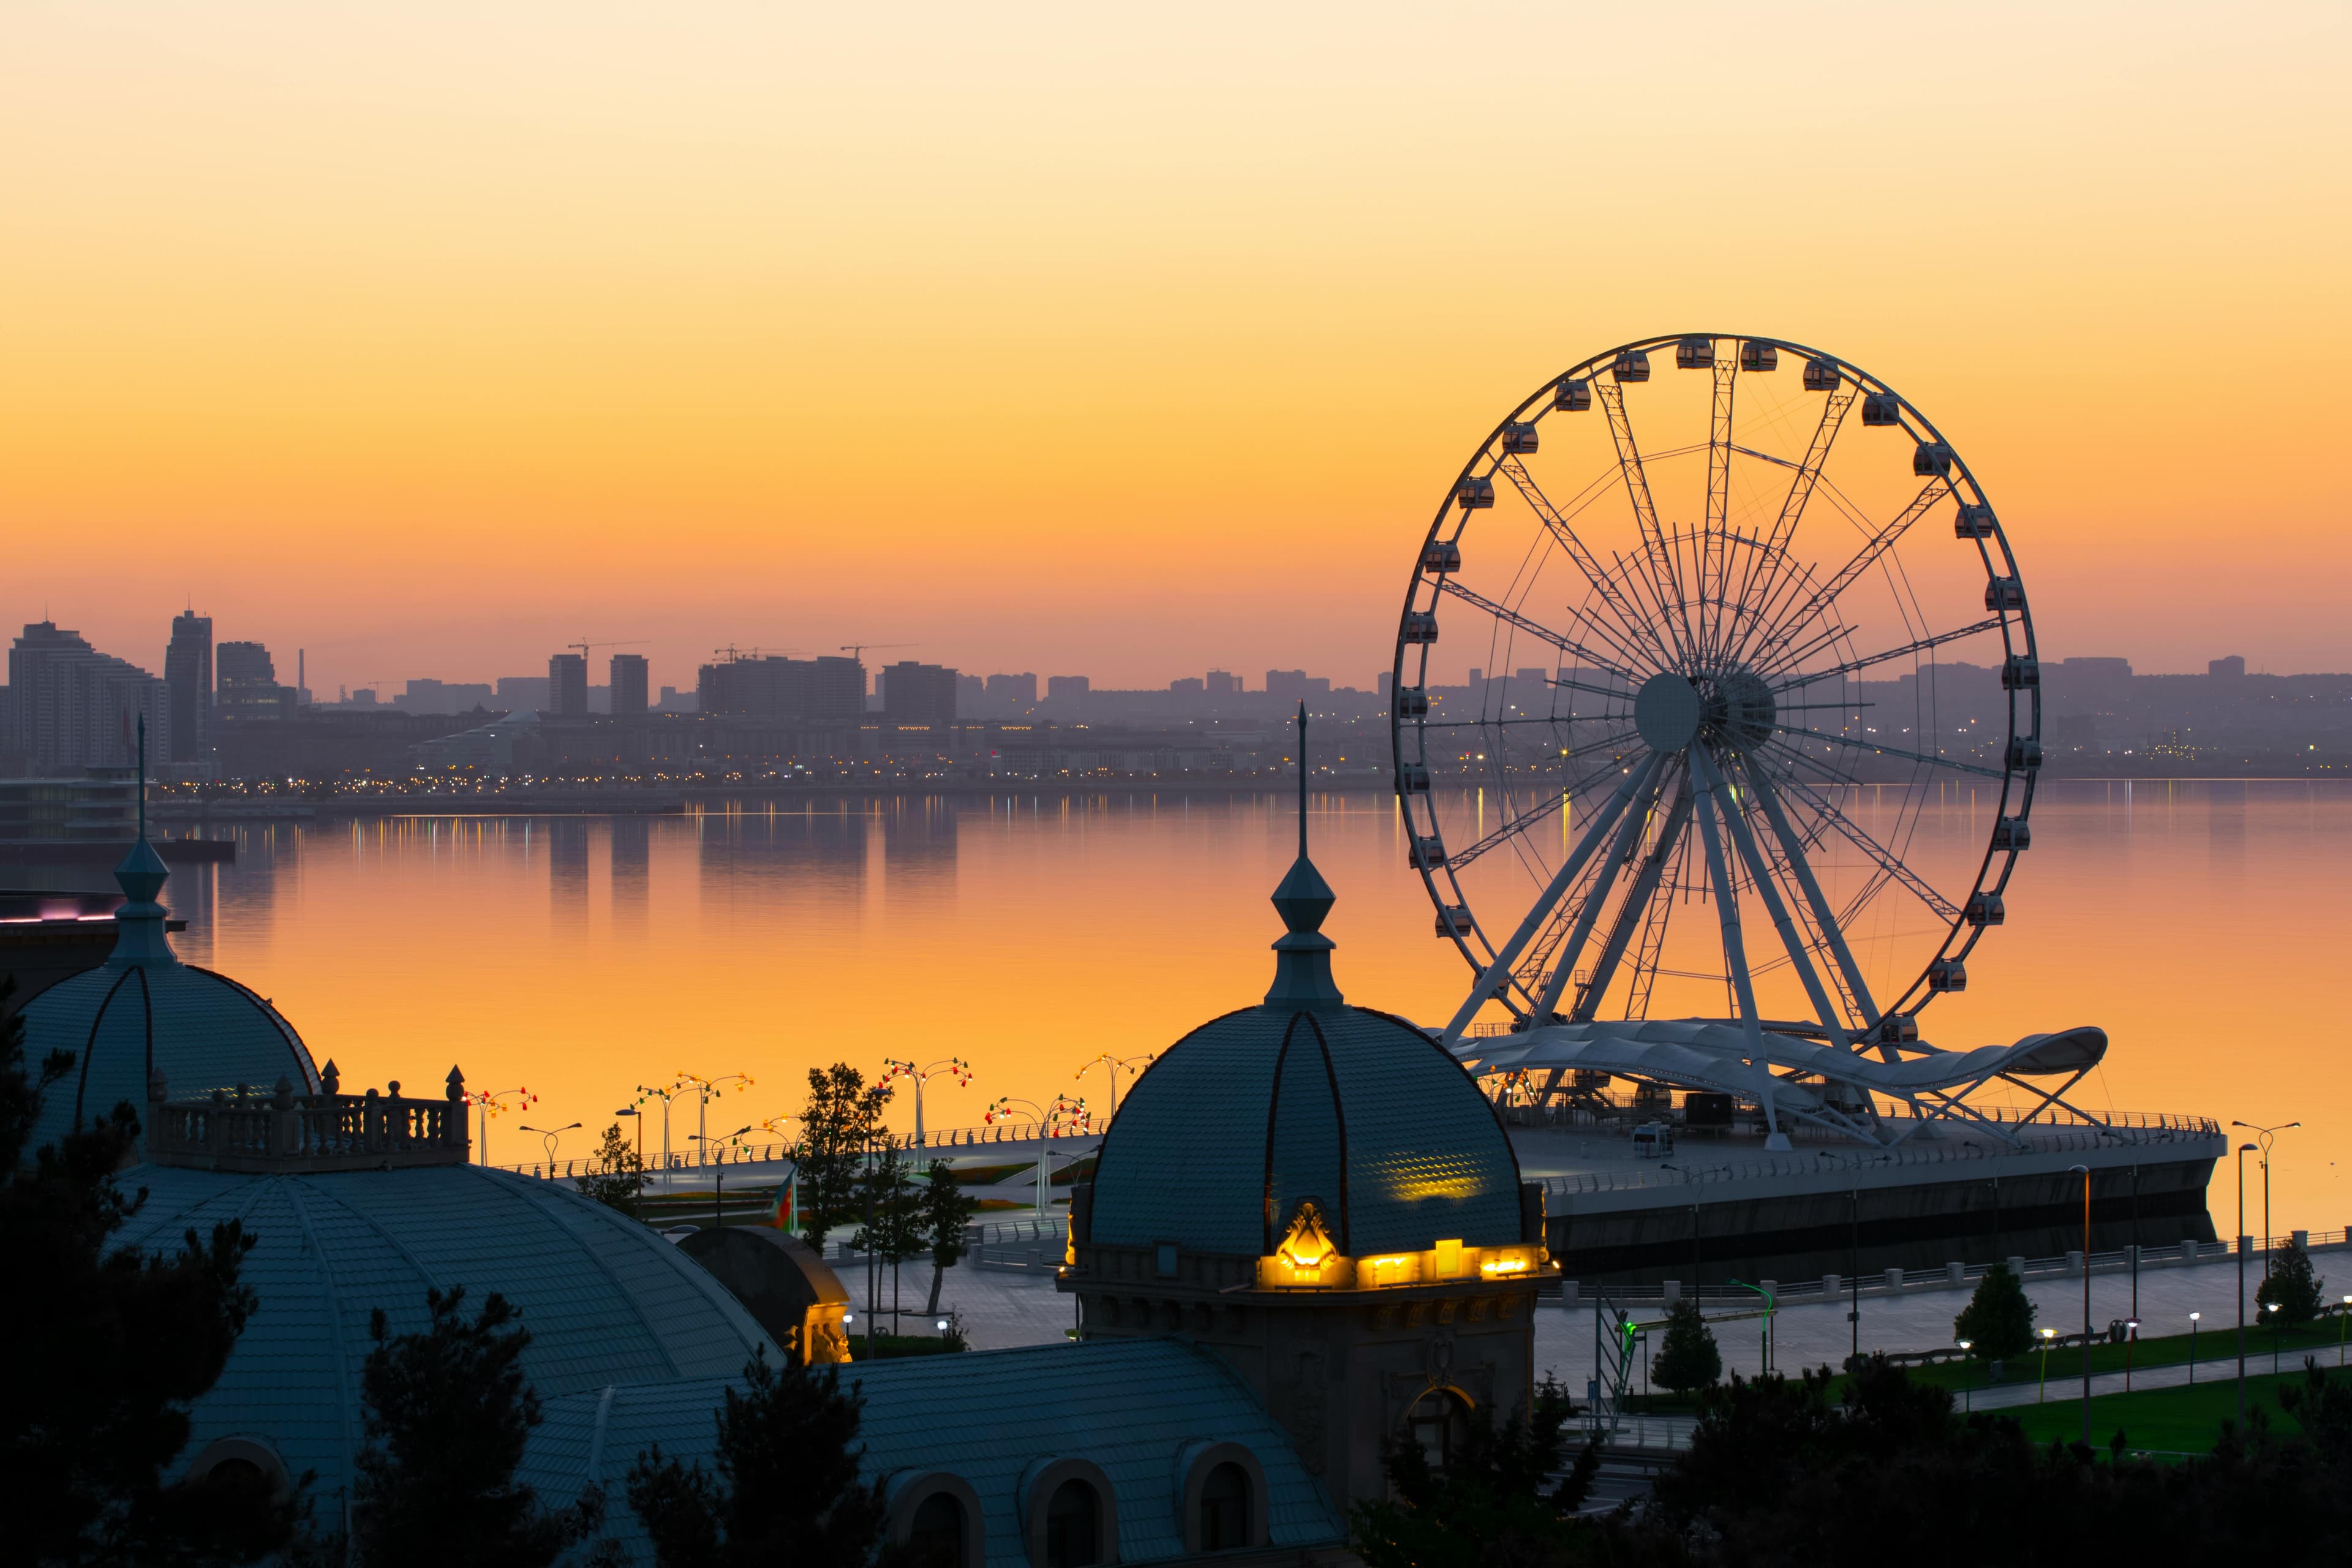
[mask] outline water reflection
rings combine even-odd
[[[1087,1056],[1157,1050],[1204,1019],[1263,995],[1278,925],[1265,900],[1297,848],[1291,799],[1145,792],[1092,796],[819,801],[657,818],[447,818],[242,829],[237,862],[175,874],[171,896],[191,925],[181,950],[275,996],[313,1045],[363,1084],[463,1066],[473,1082],[529,1083],[554,1124],[608,1116],[617,1091],[684,1068],[756,1076],[740,1121],[795,1110],[807,1066],[926,1052],[971,1058],[981,1075],[965,1100],[1052,1097]],[[1969,959],[1969,990],[1940,1000],[1926,1017],[1937,1044],[1962,1048],[2083,1022],[2104,1025],[2116,1042],[2106,1065],[2073,1096],[2089,1106],[2306,1123],[2273,1173],[2281,1223],[2340,1228],[2352,1205],[2335,1164],[2352,1125],[2352,1071],[2333,1036],[2344,873],[2352,863],[2352,787],[2331,784],[2084,784],[2045,788],[2001,927]],[[1404,858],[1392,801],[1369,794],[1314,800],[1315,855],[1340,899],[1328,923],[1349,1000],[1433,1023],[1449,1015],[1468,979]],[[1979,853],[1991,806],[1960,790],[1927,814],[1915,847],[1930,859]],[[2231,1174],[2225,1164],[2212,1194],[2226,1208]]]

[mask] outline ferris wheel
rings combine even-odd
[[[1967,463],[1922,413],[1883,382],[1837,356],[1771,338],[1693,333],[1629,342],[1573,366],[1512,409],[1463,466],[1415,560],[1394,647],[1391,721],[1409,858],[1433,898],[1436,934],[1457,946],[1477,977],[1444,1039],[1552,1037],[1608,1069],[1753,1089],[1780,1138],[1774,1102],[1860,1126],[1866,1108],[1837,1080],[1916,1100],[1932,1069],[1887,1087],[1900,1063],[1941,1055],[1918,1043],[1920,1010],[1967,985],[1969,956],[2003,919],[2041,767],[2039,665],[2025,586],[2005,530]],[[2040,1037],[2040,1071],[2093,1048]]]

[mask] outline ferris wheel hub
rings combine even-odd
[[[1637,691],[1634,708],[1636,729],[1645,745],[1655,752],[1674,752],[1686,748],[1696,736],[1706,713],[1700,694],[1688,679],[1672,671],[1653,676]]]
[[[1705,714],[1705,728],[1713,742],[1736,752],[1744,752],[1761,745],[1772,734],[1779,714],[1772,690],[1759,676],[1746,668],[1737,668],[1705,679],[1698,689]]]

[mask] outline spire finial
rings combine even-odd
[[[1308,856],[1307,814],[1307,716],[1303,699],[1298,704],[1297,721],[1298,732],[1298,857],[1303,862]]]
[[[1298,856],[1271,898],[1287,930],[1273,945],[1277,954],[1277,976],[1265,999],[1268,1005],[1313,1007],[1338,1006],[1344,999],[1331,975],[1329,955],[1336,944],[1318,929],[1337,900],[1308,856],[1307,821],[1307,712],[1301,700],[1296,721],[1298,730]]]

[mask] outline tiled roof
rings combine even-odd
[[[189,1099],[243,1083],[266,1090],[285,1076],[299,1093],[316,1092],[320,1083],[310,1055],[290,1025],[264,1000],[225,975],[174,962],[129,963],[111,958],[106,964],[58,983],[25,1007],[26,1058],[37,1061],[57,1048],[75,1054],[75,1068],[48,1092],[26,1155],[126,1100],[143,1114],[151,1072],[162,1071],[175,1099]]]
[[[1402,1021],[1370,1009],[1259,1006],[1224,1016],[1187,1036],[1152,1064],[1126,1095],[1100,1153],[1092,1198],[1090,1237],[1100,1244],[1146,1246],[1166,1241],[1205,1252],[1258,1257],[1268,1247],[1267,1225],[1284,1226],[1301,1197],[1320,1199],[1343,1251],[1356,1255],[1425,1248],[1440,1237],[1493,1246],[1519,1240],[1518,1166],[1507,1137],[1473,1080],[1427,1037]]]
[[[710,1276],[650,1229],[560,1184],[466,1165],[372,1172],[254,1176],[142,1165],[120,1177],[125,1190],[148,1189],[147,1202],[121,1234],[119,1244],[157,1252],[176,1248],[184,1231],[236,1218],[259,1238],[242,1272],[260,1301],[216,1386],[194,1405],[190,1458],[220,1436],[265,1436],[295,1475],[312,1469],[322,1524],[337,1518],[363,1435],[359,1393],[372,1310],[383,1308],[394,1334],[425,1325],[426,1287],[465,1286],[475,1303],[495,1291],[518,1305],[533,1337],[523,1364],[541,1395],[553,1398],[613,1383],[715,1378],[736,1374],[763,1337],[754,1321]]]
[[[841,1375],[861,1388],[866,1402],[860,1430],[868,1478],[948,1470],[970,1483],[982,1501],[989,1564],[1026,1564],[1019,1508],[1022,1479],[1040,1460],[1079,1457],[1101,1466],[1115,1489],[1120,1561],[1130,1563],[1181,1557],[1177,1461],[1181,1451],[1201,1439],[1244,1444],[1265,1468],[1270,1547],[1287,1550],[1339,1542],[1345,1527],[1283,1433],[1238,1378],[1213,1353],[1180,1340],[1107,1340],[852,1364]],[[650,1386],[630,1385],[551,1400],[532,1439],[522,1475],[549,1504],[568,1504],[593,1480],[603,1485],[608,1502],[606,1530],[633,1562],[651,1561],[640,1524],[625,1501],[626,1472],[640,1452],[658,1442],[665,1455],[709,1463],[715,1448],[715,1417],[728,1380]]]

